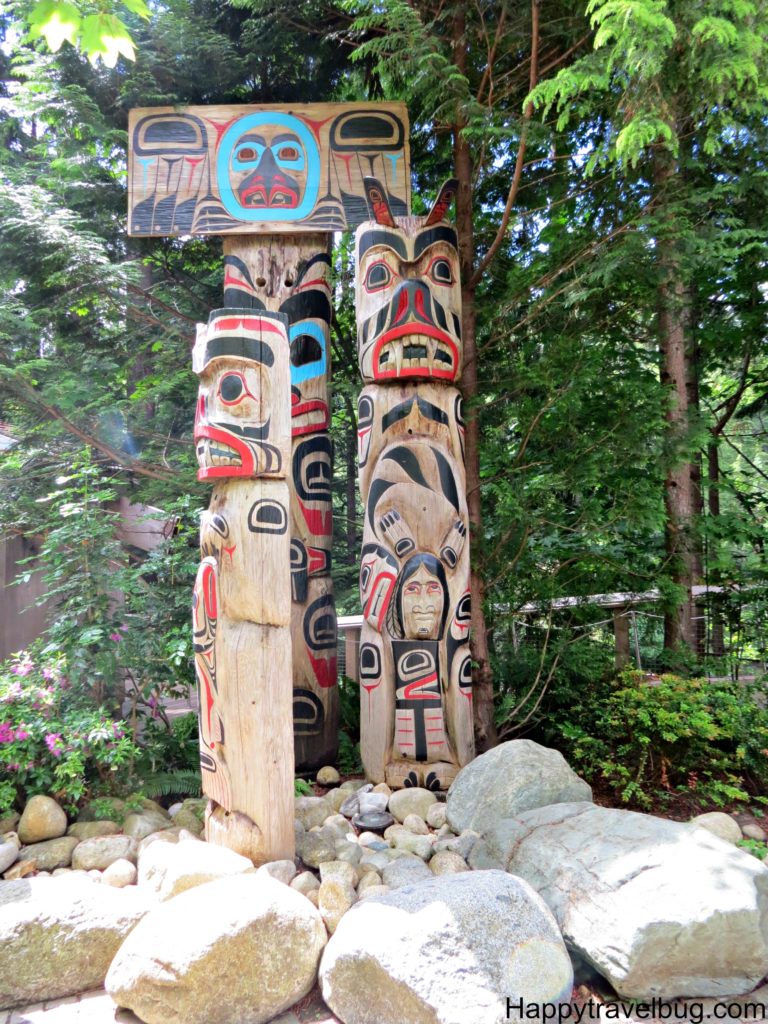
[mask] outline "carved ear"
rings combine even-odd
[[[430,226],[443,220],[454,199],[458,186],[458,179],[452,178],[443,183],[433,206],[425,222],[425,226]]]
[[[386,191],[377,179],[372,177],[363,177],[367,202],[373,217],[379,225],[395,228],[396,224],[389,204]]]

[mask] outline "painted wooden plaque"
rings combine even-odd
[[[409,213],[409,126],[405,104],[360,104],[222,106],[137,108],[129,113],[129,234],[133,236],[165,236],[194,234],[330,232],[356,226],[369,218],[363,177],[376,176],[386,189],[389,206],[396,215]]]

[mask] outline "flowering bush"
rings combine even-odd
[[[72,807],[95,788],[105,788],[111,774],[130,764],[139,751],[125,731],[125,724],[114,720],[70,685],[63,657],[40,659],[28,652],[22,652],[0,667],[0,813],[38,793],[47,793]]]

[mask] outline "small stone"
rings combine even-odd
[[[377,887],[382,884],[380,875],[375,871],[370,871],[363,875],[359,882],[357,887],[358,897],[362,896],[365,891],[373,887]]]
[[[401,823],[410,814],[415,814],[425,820],[427,812],[435,801],[435,792],[418,787],[397,790],[389,799],[389,812]]]
[[[138,849],[136,841],[130,837],[125,835],[95,837],[81,842],[76,847],[72,856],[72,867],[87,870],[95,869],[102,870],[118,859],[126,859],[132,862],[136,862]]]
[[[75,836],[61,836],[61,837],[22,847],[19,853],[19,859],[32,859],[36,861],[39,871],[50,871],[56,868],[70,866],[73,852],[79,841]]]
[[[295,808],[294,817],[301,822],[307,830],[315,826],[321,826],[329,816],[335,811],[324,797],[311,797],[303,796],[295,798]]]
[[[135,865],[126,859],[118,859],[106,868],[101,876],[102,883],[116,888],[124,888],[125,886],[135,884],[137,879],[137,870]]]
[[[456,853],[465,860],[468,860],[475,845],[480,838],[477,832],[467,829],[459,836],[437,841],[435,849],[444,849]]]
[[[715,836],[733,844],[738,843],[742,837],[742,829],[731,816],[723,812],[714,811],[699,815],[691,819],[691,824],[705,829]]]
[[[349,792],[340,788],[330,790],[325,794],[324,798],[332,808],[334,812],[339,812],[339,810],[342,805],[349,796]]]
[[[363,850],[356,843],[352,843],[342,840],[336,844],[335,848],[336,852],[336,858],[353,866],[358,865],[362,857]]]
[[[120,827],[115,821],[105,821],[74,822],[67,830],[67,835],[74,836],[80,840],[90,839],[99,836],[117,835],[120,831]]]
[[[394,846],[395,850],[404,850],[421,858],[422,860],[427,861],[431,858],[434,852],[433,846],[428,836],[416,835],[410,832],[405,832],[402,834],[398,834],[394,839]]]
[[[341,784],[341,789],[347,791],[356,792],[364,788],[368,790],[373,789],[372,785],[364,780],[354,779],[350,779]]]
[[[762,842],[768,841],[768,834],[756,823],[750,822],[741,826],[741,830],[744,838],[750,839]]]
[[[180,839],[180,834],[182,830],[174,827],[160,831],[152,833],[140,841],[138,845],[138,851],[139,857],[147,846],[155,842],[162,842],[174,844],[178,843]]]
[[[292,860],[284,859],[265,863],[259,867],[256,874],[267,874],[286,885],[290,885],[297,873],[295,864]]]
[[[376,794],[372,792],[368,792],[358,794],[359,816],[367,816],[370,814],[381,813],[386,811],[389,798],[384,794]]]
[[[358,789],[350,791],[344,801],[339,808],[339,812],[348,818],[352,818],[359,813],[360,807],[360,797],[372,790],[372,784],[366,784]]]
[[[66,867],[57,868],[52,871],[52,877],[58,877],[64,875],[68,875],[73,873],[73,869]]]
[[[437,830],[436,835],[440,838],[455,835],[450,825],[447,822],[441,826]]]
[[[307,832],[296,841],[296,853],[307,866],[316,868],[325,861],[336,860],[335,837],[321,832]]]
[[[294,833],[296,837],[303,834],[307,831],[301,821],[294,819]]]
[[[361,861],[361,863],[356,866],[361,879],[366,873],[373,873],[380,874],[379,869],[369,862]]]
[[[52,797],[41,795],[37,795],[30,798],[27,802],[18,825],[19,838],[23,844],[31,844],[63,836],[67,829],[67,818],[65,812]]]
[[[16,842],[6,841],[0,844],[0,875],[7,870],[17,861],[19,854],[19,847]]]
[[[429,867],[434,875],[442,875],[462,872],[471,870],[463,858],[457,853],[447,850],[443,850],[434,854],[429,863]]]
[[[317,772],[316,779],[317,783],[322,786],[336,786],[340,781],[340,776],[336,768],[329,766],[324,766]]]
[[[358,837],[358,842],[361,847],[369,847],[382,842],[382,836],[376,832],[364,831]]]
[[[391,796],[392,792],[391,788],[385,783],[379,783],[374,786],[372,792],[375,793],[382,793],[387,795],[387,797]]]
[[[374,885],[367,888],[359,895],[359,899],[367,899],[376,896],[382,896],[388,894],[391,890],[391,886],[384,884],[377,885]]]
[[[198,836],[203,832],[204,826],[203,822],[190,808],[182,807],[172,819],[174,826],[181,827],[192,833],[193,835]]]
[[[408,814],[403,822],[403,827],[414,834],[421,835],[429,835],[429,827],[423,818],[415,814]]]
[[[369,865],[379,871],[383,871],[386,866],[390,863],[390,859],[387,854],[381,851],[369,851],[362,854],[360,863],[358,867],[360,870],[364,865]]]
[[[8,870],[3,874],[3,878],[7,881],[14,881],[25,877],[34,873],[37,869],[37,863],[33,860],[23,860],[17,862]]]
[[[446,804],[441,802],[436,802],[427,809],[426,820],[427,824],[432,828],[438,830],[442,828],[446,823],[447,819],[446,817],[447,813]]]
[[[0,835],[3,835],[9,832],[16,831],[20,816],[18,812],[14,811],[8,813],[3,816],[0,816]]]
[[[87,873],[91,879],[95,882],[102,883],[102,872],[96,869],[90,869]]]
[[[435,878],[433,874],[423,860],[415,856],[408,856],[393,860],[383,869],[382,876],[383,882],[391,888],[396,889],[421,881]]]
[[[168,809],[168,813],[173,820],[175,814],[183,808],[183,803],[179,801],[171,805]]]
[[[320,865],[320,872],[321,882],[333,880],[337,880],[356,888],[359,881],[358,873],[354,866],[348,863],[341,861],[330,861]]]
[[[202,836],[197,835],[183,828],[181,828],[179,832],[179,842],[190,842],[188,841],[196,842],[205,841]]]
[[[311,892],[316,892],[319,888],[320,882],[314,873],[307,871],[303,871],[295,876],[290,883],[290,887],[306,896]]]
[[[307,899],[317,908],[319,907],[319,886],[318,889],[312,890],[304,894]]]
[[[317,893],[318,903],[318,908],[329,933],[334,933],[342,917],[354,904],[357,898],[354,888],[338,878],[334,878],[327,881],[322,881]]]
[[[168,828],[172,820],[165,814],[160,814],[153,809],[149,809],[141,812],[129,814],[125,819],[123,826],[124,833],[137,841],[141,840],[154,833]]]
[[[394,842],[394,838],[399,834],[402,834],[407,831],[403,825],[399,823],[395,823],[387,828],[383,833],[384,839],[390,842]]]
[[[324,824],[333,826],[340,830],[345,835],[352,832],[352,828],[347,818],[338,813],[335,813],[326,818]]]

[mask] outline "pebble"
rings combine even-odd
[[[447,811],[446,804],[441,802],[437,802],[428,808],[426,816],[426,821],[429,826],[434,829],[439,830],[446,824],[447,820],[446,815]]]
[[[128,860],[122,858],[115,861],[106,868],[103,873],[95,872],[95,874],[100,876],[102,883],[116,888],[123,888],[126,886],[135,884],[137,879],[137,869],[135,865]]]
[[[293,860],[283,859],[282,860],[274,861],[263,864],[257,870],[256,874],[261,875],[266,874],[286,885],[290,885],[292,881],[297,875],[297,870]]]
[[[381,896],[385,895],[391,891],[391,887],[386,884],[382,884],[378,885],[375,885],[368,888],[360,895],[360,899],[366,899],[375,896]]]
[[[382,884],[381,877],[377,871],[370,871],[363,875],[359,882],[357,887],[358,897],[362,896],[366,891],[372,887],[377,887]]]
[[[322,881],[317,892],[317,905],[327,929],[330,934],[334,933],[342,917],[354,904],[357,898],[354,888],[339,878],[334,877],[326,881]]]
[[[349,791],[339,788],[335,789],[331,789],[326,793],[324,798],[331,807],[335,813],[338,813],[341,806],[349,796]]]
[[[316,780],[319,785],[326,786],[332,786],[337,785],[340,781],[340,775],[334,766],[324,766],[317,773]]]
[[[429,867],[434,875],[443,875],[469,871],[470,869],[465,860],[458,854],[449,850],[444,850],[436,852],[429,862]]]
[[[415,814],[408,814],[403,822],[403,827],[414,834],[421,835],[429,835],[429,828],[427,824],[422,818]]]
[[[306,896],[311,892],[315,892],[319,889],[320,883],[314,872],[304,871],[296,875],[290,883],[290,887],[296,890]]]

